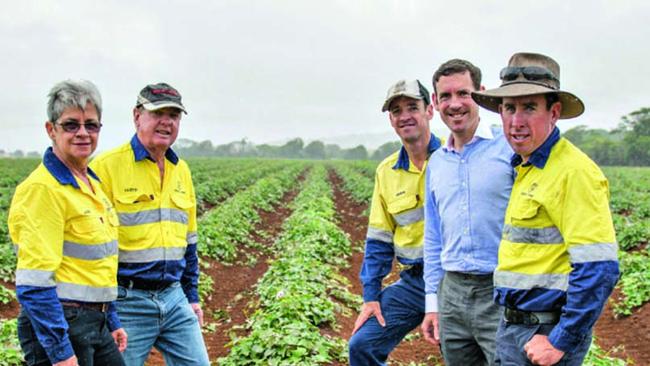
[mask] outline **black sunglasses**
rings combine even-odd
[[[98,133],[103,125],[98,122],[89,122],[82,124],[76,121],[65,121],[61,123],[57,122],[53,123],[60,125],[65,132],[71,133],[75,133],[79,131],[82,125],[83,125],[86,131],[91,134]]]
[[[552,80],[559,82],[559,81],[551,71],[545,68],[537,66],[528,66],[524,67],[506,67],[501,70],[500,75],[501,80],[506,81],[512,81],[516,79],[519,75],[523,75],[526,79],[531,81]]]

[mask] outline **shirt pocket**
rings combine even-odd
[[[178,193],[175,193],[171,195],[171,200],[176,207],[184,211],[189,211],[194,205],[192,201],[186,195]]]
[[[519,200],[512,210],[510,215],[515,226],[517,222],[521,222],[533,220],[538,214],[541,207],[541,203],[533,199],[528,198],[526,199]]]
[[[65,224],[66,230],[65,240],[68,240],[72,242],[83,244],[93,244],[102,243],[110,240],[109,236],[106,234],[105,225],[102,218],[99,216],[85,216],[71,219]]]
[[[416,209],[419,202],[419,196],[415,195],[406,195],[392,201],[387,204],[387,210],[396,222],[398,226],[407,226],[422,219],[423,219],[423,210],[420,216],[419,210]]]

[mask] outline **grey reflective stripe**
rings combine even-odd
[[[389,231],[376,228],[372,227],[368,227],[367,234],[367,239],[373,239],[388,243],[393,243],[393,233]]]
[[[54,271],[49,271],[30,269],[17,269],[15,274],[17,286],[22,285],[30,286],[49,287],[55,286],[56,284],[54,280]]]
[[[400,247],[396,245],[394,247],[395,255],[398,257],[408,259],[416,259],[423,258],[423,248],[422,246],[413,248],[414,247]]]
[[[18,254],[19,246],[17,244],[13,244],[14,255],[15,254],[17,255]]]
[[[618,245],[615,243],[597,243],[595,244],[591,244],[575,245],[570,247],[569,250],[570,259],[571,263],[579,263],[603,261],[618,261]]]
[[[569,276],[565,274],[538,274],[534,275],[503,271],[494,271],[494,283],[496,287],[504,287],[518,289],[528,289],[539,288],[554,289],[564,291],[568,290],[568,282]]]
[[[198,240],[198,234],[195,232],[189,232],[187,235],[187,243],[188,245],[197,244]]]
[[[424,220],[424,207],[420,207],[414,209],[403,212],[393,216],[395,220],[399,226],[405,226]]]
[[[63,244],[63,255],[69,257],[87,260],[95,260],[104,258],[118,254],[118,245],[116,240],[107,243],[95,245],[87,245],[66,241]]]
[[[57,295],[61,298],[87,302],[107,302],[115,300],[117,297],[117,286],[107,287],[95,287],[70,283],[61,283],[63,282],[57,284]]]
[[[504,225],[503,232],[503,239],[516,243],[545,244],[560,244],[564,243],[562,235],[557,227],[535,228],[527,228],[508,225]]]
[[[188,224],[188,214],[184,211],[171,208],[162,208],[160,209],[146,210],[133,213],[118,213],[121,226],[131,226],[168,221],[176,222],[184,224]]]
[[[142,263],[163,260],[182,260],[186,252],[186,247],[160,247],[156,248],[130,251],[122,250],[119,251],[119,263]]]

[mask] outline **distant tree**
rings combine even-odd
[[[281,157],[290,158],[301,158],[302,156],[304,143],[301,138],[296,138],[289,141],[285,144],[281,146],[279,150]]]
[[[342,159],[343,157],[343,153],[341,147],[336,144],[329,144],[325,145],[325,153],[327,158],[332,159]]]
[[[35,158],[36,158],[40,157],[40,154],[36,151],[31,151],[26,154],[26,157]]]
[[[396,151],[399,150],[402,145],[398,140],[393,142],[388,142],[383,144],[376,149],[372,154],[371,159],[376,160],[382,160]]]
[[[18,149],[16,150],[10,154],[10,156],[18,158],[20,158],[24,157],[24,152],[22,150]]]
[[[304,154],[306,158],[315,159],[323,159],[326,157],[325,150],[325,146],[323,142],[317,140],[309,143],[304,149]]]
[[[366,149],[363,145],[359,145],[355,147],[344,151],[343,158],[349,160],[363,160],[368,159],[368,154]]]

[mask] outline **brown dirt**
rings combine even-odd
[[[349,235],[353,248],[353,254],[349,260],[350,266],[340,272],[352,283],[349,289],[354,294],[362,295],[362,287],[358,277],[363,259],[363,245],[367,229],[367,217],[362,214],[366,208],[366,205],[359,204],[341,190],[343,181],[331,170],[329,176],[334,189],[334,198],[338,215],[339,226]],[[433,364],[441,357],[439,351],[422,338],[418,327],[389,355],[389,362],[393,365],[407,364],[411,362]],[[358,313],[354,312],[348,317],[342,314],[337,315],[337,322],[341,329],[333,334],[348,340]],[[398,278],[397,270],[394,265],[393,271],[385,283]]]
[[[646,303],[640,308],[635,310],[632,315],[616,319],[614,316],[611,305],[608,303],[596,324],[594,331],[598,346],[606,350],[611,350],[613,355],[620,358],[632,360],[634,365],[650,365],[650,320],[650,303]],[[620,295],[617,289],[612,296],[613,299]],[[622,349],[616,349],[622,344]]]
[[[244,247],[238,254],[233,264],[225,264],[209,258],[202,258],[201,261],[209,263],[209,268],[202,268],[214,281],[214,287],[212,295],[206,300],[203,307],[204,313],[204,323],[209,324],[214,324],[214,332],[204,333],[204,337],[210,361],[215,361],[220,357],[226,356],[229,351],[228,344],[231,340],[231,334],[243,335],[245,331],[241,327],[254,309],[249,309],[249,303],[254,293],[254,286],[258,280],[266,271],[268,267],[267,261],[269,257],[262,250]],[[282,224],[286,218],[290,216],[291,211],[287,206],[298,193],[296,189],[285,194],[280,203],[268,212],[262,210],[258,212],[261,219],[256,225],[251,235],[254,241],[265,246],[270,246],[282,230]],[[164,361],[158,350],[153,350],[146,365],[164,365]],[[304,180],[304,173],[298,180]],[[255,261],[249,262],[254,257]]]

